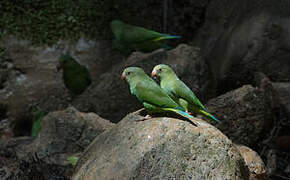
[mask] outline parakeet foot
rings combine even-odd
[[[187,111],[185,112],[189,114],[189,115],[193,115],[191,112]]]
[[[152,118],[152,116],[148,115],[146,115],[146,116],[136,120],[134,120],[138,122],[139,121],[144,121]]]

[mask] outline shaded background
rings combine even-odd
[[[153,66],[160,63],[167,63],[173,66],[181,77],[196,93],[204,103],[208,102],[209,109],[213,111],[223,121],[223,115],[232,113],[227,107],[229,100],[224,105],[216,98],[221,96],[226,100],[226,93],[246,85],[250,85],[258,89],[259,101],[250,101],[256,97],[250,93],[246,97],[245,102],[257,103],[263,101],[261,108],[252,112],[262,112],[260,116],[256,116],[257,121],[250,121],[258,134],[251,136],[250,128],[243,126],[242,130],[247,132],[244,139],[234,138],[237,142],[246,144],[258,152],[267,165],[274,178],[276,174],[286,177],[283,171],[289,163],[290,121],[290,22],[290,2],[285,0],[192,0],[176,1],[170,0],[158,1],[150,0],[133,2],[126,0],[122,1],[112,0],[105,1],[91,0],[60,0],[15,0],[13,1],[0,1],[0,34],[1,40],[0,55],[0,134],[3,142],[15,137],[30,136],[33,122],[33,110],[36,108],[47,113],[58,110],[62,110],[71,105],[84,112],[93,112],[117,124],[125,115],[142,107],[129,93],[127,84],[119,80],[120,74],[125,66],[133,65],[142,66],[148,74]],[[179,46],[170,52],[159,51],[148,54],[135,53],[129,57],[125,57],[112,48],[113,35],[108,24],[115,19],[119,19],[128,23],[170,34],[183,36],[179,40],[168,42],[173,46]],[[93,83],[82,95],[72,98],[62,83],[62,74],[55,71],[58,57],[67,51],[88,68],[92,76]],[[230,137],[231,131],[242,131],[238,128],[244,124],[241,113],[237,117],[233,116],[220,129]],[[238,90],[237,96],[243,96],[243,90]],[[8,158],[7,152],[3,150],[2,157]],[[28,165],[31,169],[35,165],[29,161]],[[246,138],[251,139],[255,136],[255,140],[248,142]],[[225,112],[217,108],[221,104]],[[249,86],[247,92],[255,91]],[[41,170],[34,171],[41,174]],[[246,109],[245,114],[251,110]]]

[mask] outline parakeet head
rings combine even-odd
[[[118,20],[115,20],[111,21],[111,25],[110,23],[111,29],[112,31],[115,36],[116,39],[121,38],[119,37],[122,31],[122,27],[124,23],[122,21]]]
[[[174,70],[173,72],[172,68],[167,65],[163,64],[158,64],[160,65],[155,66],[152,71],[151,76],[154,77],[160,77],[162,79],[163,77],[167,77],[171,75],[175,75]]]
[[[136,67],[129,67],[125,69],[124,70],[121,76],[122,79],[127,81],[129,84],[134,81],[141,77],[147,76],[146,75],[146,74],[142,68]]]
[[[71,62],[69,61],[74,61],[74,59],[69,55],[62,55],[58,60],[57,70],[59,71],[59,70],[63,68],[65,64]]]
[[[118,27],[123,24],[123,22],[119,20],[114,20],[112,21],[111,22],[111,28],[113,29],[117,27]]]

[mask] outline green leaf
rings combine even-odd
[[[75,166],[77,163],[79,159],[79,158],[75,156],[71,156],[66,159],[73,165],[71,166]]]

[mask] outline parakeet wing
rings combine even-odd
[[[133,92],[137,97],[141,101],[149,103],[159,107],[178,108],[179,106],[152,80],[153,81],[147,80],[145,81],[141,81],[137,83],[135,87]]]
[[[177,80],[175,84],[173,85],[174,87],[172,91],[172,92],[174,95],[174,96],[185,99],[189,103],[192,105],[198,106],[205,110],[205,107],[203,105],[195,95],[181,80]]]
[[[120,40],[132,43],[136,43],[145,41],[152,40],[158,38],[162,36],[162,34],[157,32],[140,27],[127,24],[124,23],[122,27],[122,31],[120,35]]]

